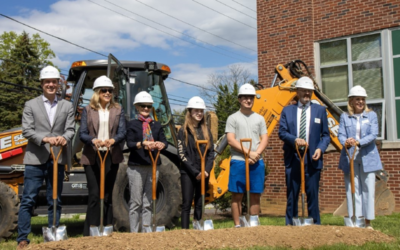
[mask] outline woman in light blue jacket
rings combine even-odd
[[[349,149],[350,156],[352,155],[356,146],[357,150],[354,161],[356,217],[364,216],[366,221],[366,228],[373,229],[370,223],[371,220],[375,219],[374,201],[375,195],[375,172],[382,169],[380,157],[375,142],[378,132],[378,122],[376,113],[368,109],[366,102],[367,93],[363,87],[357,85],[352,88],[348,96],[348,112],[341,115],[340,119],[339,136],[339,140],[341,144]],[[350,180],[350,162],[343,147],[340,155],[339,168],[344,172],[344,176],[346,188],[347,204],[349,218],[353,216],[352,199]]]

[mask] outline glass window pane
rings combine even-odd
[[[396,100],[396,119],[397,123],[396,121],[397,125],[397,138],[400,139],[400,100]]]
[[[356,61],[374,58],[380,58],[381,56],[381,39],[380,34],[376,34],[372,35],[352,38],[351,41],[352,61]]]
[[[322,82],[323,92],[334,102],[339,102],[347,100],[348,90],[348,73],[347,66],[336,66],[338,67],[323,68],[321,71]]]
[[[382,133],[382,116],[384,115],[382,111],[382,103],[378,103],[368,104],[368,100],[367,103],[367,105],[369,109],[374,111],[377,115],[378,125],[379,129],[378,138],[383,136]]]
[[[320,54],[321,66],[329,65],[331,64],[346,63],[347,61],[347,49],[346,40],[339,40],[337,41],[329,42],[320,44]]]
[[[400,30],[396,30],[392,31],[392,45],[393,55],[400,55]]]
[[[393,61],[394,81],[395,83],[395,95],[396,97],[400,96],[400,56],[399,58],[394,58]]]
[[[353,86],[360,85],[366,89],[368,97],[368,99],[378,99],[383,98],[383,86],[382,65],[382,61],[375,61],[373,62],[369,62],[354,64],[352,65],[353,71]]]

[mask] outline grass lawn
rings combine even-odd
[[[360,247],[351,246],[340,244],[315,248],[318,250],[341,250],[364,249],[369,250],[396,249],[400,249],[400,212],[389,216],[378,216],[372,223],[375,230],[378,230],[384,233],[395,237],[397,241],[389,244],[383,243],[368,243]],[[61,224],[67,225],[68,236],[71,238],[78,237],[82,237],[83,225],[83,220],[79,220],[79,215],[77,215],[71,219],[62,219]],[[28,236],[32,243],[38,243],[43,241],[42,232],[42,227],[47,225],[47,217],[34,217],[32,220],[32,233]],[[333,225],[342,226],[344,225],[343,218],[339,217],[335,217],[330,214],[325,214],[321,215],[322,225]],[[260,220],[262,225],[267,225],[284,226],[285,221],[283,217],[261,217]],[[16,247],[16,241],[17,233],[14,233],[11,238],[0,243],[0,249],[5,250],[14,250]],[[221,220],[213,220],[215,229],[222,228],[229,228],[233,227],[233,223],[231,219],[225,219]],[[286,249],[288,248],[268,247],[253,247],[254,250],[279,250]],[[179,230],[179,226],[178,228],[172,230]]]

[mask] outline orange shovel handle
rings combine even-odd
[[[357,147],[355,147],[352,155],[350,155],[350,154],[346,146],[346,144],[344,147],[349,159],[350,163],[350,176],[351,190],[352,194],[355,194],[355,190],[354,175],[354,159],[357,149]]]
[[[62,151],[62,147],[61,146],[58,154],[57,157],[55,157],[53,149],[53,146],[50,145],[50,152],[52,156],[53,162],[53,196],[53,200],[56,199],[57,199],[58,185],[58,160],[60,156]]]
[[[303,155],[301,155],[299,151],[299,147],[297,143],[295,143],[297,153],[300,160],[301,174],[301,194],[305,194],[305,166],[304,162],[306,154],[308,148],[308,144],[306,144]]]
[[[250,191],[250,186],[249,169],[249,157],[251,150],[252,143],[252,139],[248,138],[243,138],[245,139],[240,139],[241,148],[244,155],[245,161],[246,180],[246,191]],[[249,142],[250,144],[250,145],[247,152],[245,152],[243,145],[244,142]]]
[[[196,143],[197,149],[199,153],[201,160],[201,195],[205,195],[205,156],[208,149],[208,141],[206,140],[198,140]],[[204,152],[202,153],[199,146],[203,144],[207,144],[206,145]]]
[[[155,159],[153,158],[152,151],[149,149],[148,148],[149,153],[152,163],[152,199],[155,200],[156,200],[156,190],[157,186],[156,175],[157,162],[160,154],[160,150],[157,150],[157,153]]]
[[[107,150],[104,156],[105,157],[102,157],[100,152],[101,151],[97,150],[98,155],[100,159],[100,198],[101,200],[104,199],[105,187],[105,161],[109,152],[109,148],[107,146]]]

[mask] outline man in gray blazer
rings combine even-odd
[[[31,231],[31,215],[40,189],[45,179],[47,188],[48,216],[48,224],[50,228],[53,223],[53,200],[52,196],[53,172],[53,161],[50,152],[50,144],[53,148],[56,156],[61,148],[65,146],[67,142],[71,141],[75,133],[74,124],[74,112],[72,103],[57,98],[56,94],[58,87],[60,77],[60,73],[55,67],[47,66],[41,70],[40,75],[41,87],[43,91],[42,95],[26,102],[23,112],[22,121],[23,136],[28,140],[23,163],[25,164],[24,183],[24,189],[21,201],[18,219],[18,235],[17,239],[18,245],[17,249],[24,249],[29,243],[28,235]],[[64,172],[64,166],[67,161],[67,151],[65,147],[58,161],[59,166],[58,171],[58,195],[56,221],[56,225],[58,226],[61,213],[61,203],[60,196],[62,191]]]

